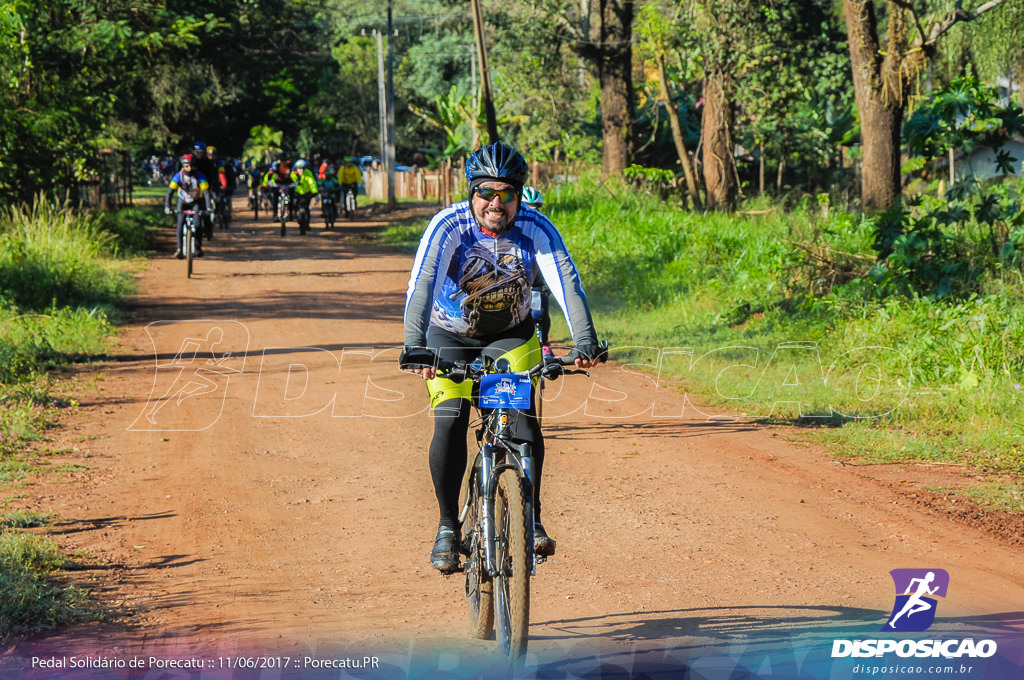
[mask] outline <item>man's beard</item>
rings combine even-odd
[[[479,226],[488,232],[499,236],[509,230],[514,223],[515,219],[515,215],[510,216],[506,213],[502,211],[502,218],[503,222],[498,226],[493,226],[485,222],[482,218],[482,213],[479,215],[471,209],[474,218]]]

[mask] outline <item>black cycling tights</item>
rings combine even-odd
[[[439,507],[441,524],[456,528],[460,509],[459,498],[463,477],[467,464],[467,433],[470,416],[473,410],[469,401],[464,399],[453,399],[438,405],[433,414],[434,422],[434,432],[429,451],[429,465]],[[515,434],[517,438],[531,443],[534,461],[534,506],[535,518],[539,523],[541,515],[540,488],[544,456],[544,443],[533,408],[528,415],[520,415]]]

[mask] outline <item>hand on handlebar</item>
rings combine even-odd
[[[422,376],[424,380],[428,380],[433,379],[436,375],[436,368],[437,356],[430,350],[423,347],[405,347],[400,355],[399,362],[402,369]]]
[[[579,369],[591,368],[605,362],[608,358],[609,346],[608,341],[603,341],[599,343],[584,343],[579,345],[571,351],[568,357],[574,359],[574,365]]]
[[[432,350],[424,347],[405,347],[400,355],[399,362],[402,369],[422,376],[426,381],[436,377],[439,369],[457,382],[461,382],[468,375],[466,362],[452,362],[438,359]],[[567,355],[560,357],[549,357],[529,371],[534,375],[542,373],[549,379],[553,379],[564,372],[563,367],[572,366],[582,372],[607,360],[609,344],[605,341],[598,344],[584,344],[574,349]]]

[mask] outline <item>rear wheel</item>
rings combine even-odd
[[[479,491],[478,467],[473,469],[468,485],[469,510],[462,526],[462,545],[468,552],[465,567],[465,591],[469,613],[471,634],[478,639],[487,639],[494,629],[493,581],[486,571],[484,560],[484,548],[480,531],[480,512],[482,500]]]
[[[525,498],[520,477],[512,470],[504,470],[499,477],[495,498],[495,529],[497,536],[497,556],[499,572],[494,580],[495,622],[499,647],[503,654],[514,664],[521,663],[526,652],[528,640],[530,582],[530,552],[527,545],[528,531]]]

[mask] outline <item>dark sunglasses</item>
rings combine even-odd
[[[498,196],[501,203],[510,203],[517,194],[514,189],[495,189],[483,187],[478,187],[475,191],[478,196],[488,203],[492,201],[495,196]]]

